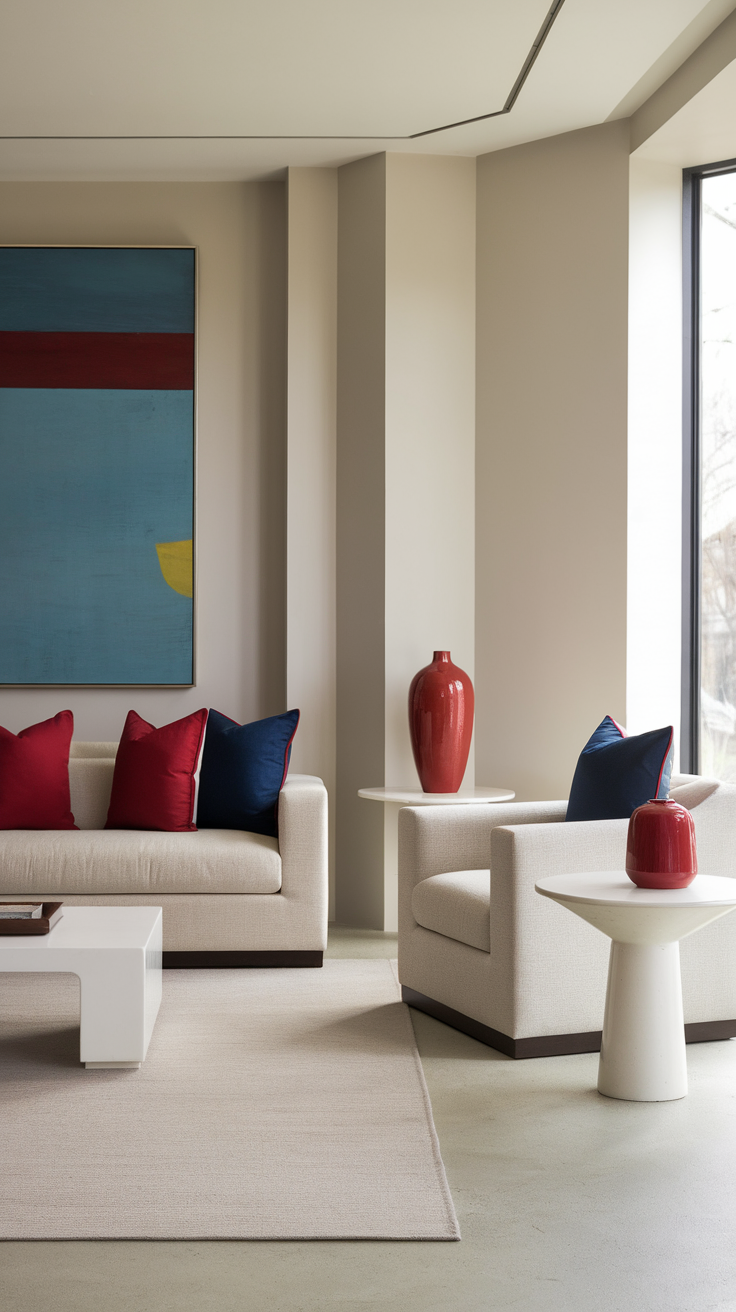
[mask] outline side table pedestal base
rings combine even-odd
[[[686,1097],[688,1090],[680,968],[679,943],[638,944],[615,941],[611,943],[608,983],[599,1069],[598,1091],[608,1097],[636,1101],[667,1101]]]

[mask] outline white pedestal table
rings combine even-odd
[[[717,876],[699,875],[688,888],[677,890],[652,890],[635,887],[624,871],[567,875],[541,879],[535,886],[537,892],[563,905],[612,939],[597,1089],[608,1097],[636,1101],[662,1101],[683,1098],[688,1092],[679,949],[679,940],[736,908],[736,880]]]
[[[384,803],[384,930],[396,932],[398,928],[398,814],[401,807],[425,805],[474,805],[514,800],[515,793],[509,789],[484,787],[462,789],[456,793],[427,793],[416,787],[385,787],[361,788],[357,794],[362,798]]]
[[[80,1060],[89,1068],[140,1067],[146,1055],[162,996],[162,908],[156,907],[65,906],[60,920],[46,936],[0,936],[0,972],[59,972],[76,974],[80,980]]]

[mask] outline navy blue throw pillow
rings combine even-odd
[[[673,760],[674,729],[670,726],[629,737],[610,716],[606,716],[586,744],[578,760],[571,788],[566,817],[567,821],[586,821],[629,817],[636,808],[652,799],[668,798]]]
[[[299,710],[293,710],[241,726],[212,708],[209,713],[201,765],[196,823],[198,828],[231,828],[277,837],[277,807],[279,794],[287,775],[292,743],[299,720]]]

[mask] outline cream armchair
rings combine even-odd
[[[535,881],[544,875],[624,869],[628,820],[564,823],[566,802],[405,808],[399,814],[399,974],[405,1001],[515,1058],[599,1050],[607,976],[609,941],[594,928],[534,891]],[[736,913],[721,919],[680,943],[687,1042],[736,1037]],[[674,776],[670,796],[693,811],[701,872],[736,877],[736,786],[688,776]]]

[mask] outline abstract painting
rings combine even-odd
[[[0,684],[187,685],[193,683],[193,595],[195,251],[190,248],[0,247]]]

